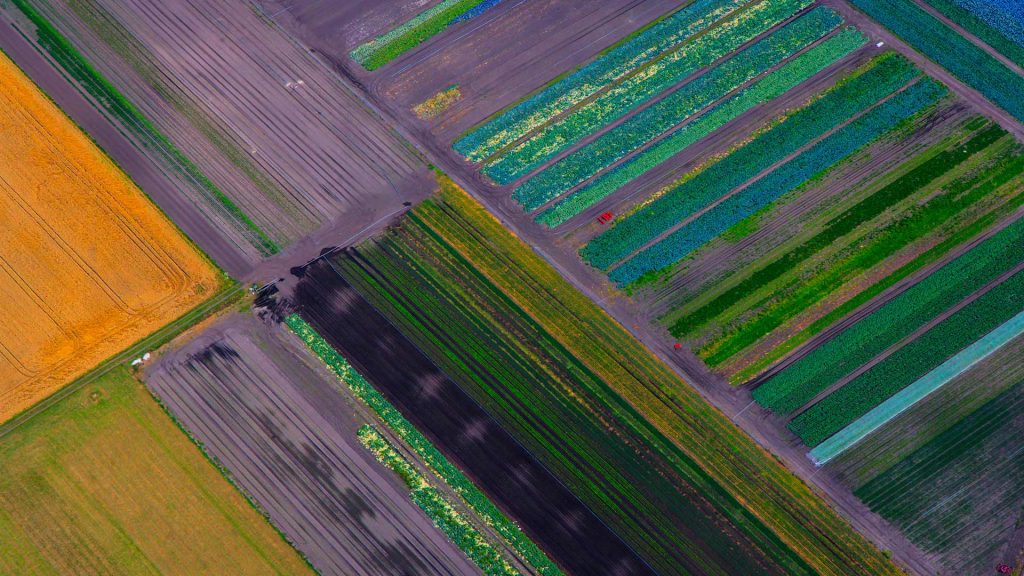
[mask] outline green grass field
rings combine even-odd
[[[0,439],[0,574],[243,574],[292,575],[313,573],[300,556],[218,471],[126,369],[118,368],[59,402]]]

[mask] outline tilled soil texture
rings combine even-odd
[[[476,574],[477,570],[412,502],[406,490],[379,465],[357,440],[355,431],[367,420],[354,409],[353,400],[338,393],[335,379],[303,351],[300,343],[278,327],[269,327],[250,316],[231,316],[204,332],[200,337],[166,355],[148,371],[147,384],[217,460],[226,467],[234,481],[256,501],[321,574],[411,575]]]
[[[301,315],[454,463],[465,473],[558,563],[574,574],[649,574],[653,572],[622,541],[489,416],[468,394],[453,382],[335,272],[326,259],[308,266],[293,295]]]
[[[252,223],[249,227],[224,214],[214,216],[217,227],[236,234],[239,227],[250,236],[256,228],[269,239],[270,251],[279,250],[323,226],[349,217],[369,221],[407,200],[410,180],[420,180],[427,170],[410,148],[326,67],[241,0],[153,2],[146,0],[123,2],[90,0],[70,2],[31,2],[114,87],[196,164],[199,168]],[[223,200],[192,192],[194,201],[212,215],[223,211]]]
[[[120,170],[5,56],[0,57],[0,217],[0,319],[0,424],[121,350],[181,316],[214,294],[222,283],[216,271]]]

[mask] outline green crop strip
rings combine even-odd
[[[1024,68],[1024,48],[962,7],[950,0],[923,0],[927,3],[972,34],[1020,66]]]
[[[776,412],[787,413],[798,409],[833,383],[873,358],[933,318],[1022,261],[1024,254],[1019,250],[1024,238],[1024,220],[1018,220],[958,257],[891,300],[831,340],[815,349],[757,388],[752,395],[758,403]]]
[[[789,428],[809,446],[814,447],[913,382],[941,363],[1011,318],[1024,307],[1024,272],[1018,272],[937,324],[921,335],[814,405],[790,422]]]
[[[25,0],[10,0],[35,26],[39,44],[69,76],[75,80],[93,99],[124,126],[140,138],[150,151],[161,154],[170,166],[176,167],[214,199],[219,206],[247,232],[256,237],[249,240],[265,257],[277,253],[279,248],[237,205],[200,171],[198,167],[165,136],[82,56],[58,30]]]
[[[669,187],[664,194],[618,221],[613,227],[596,237],[579,251],[584,260],[596,268],[605,270],[690,215],[704,208],[731,190],[844,123],[851,117],[898,90],[919,75],[919,71],[904,58],[893,53],[888,53],[873,60],[775,126],[713,164]]]
[[[955,172],[960,165],[1007,135],[999,126],[991,126],[959,146],[939,153],[932,158],[830,220],[818,234],[756,271],[746,279],[697,309],[688,312],[670,326],[670,331],[678,337],[690,334],[779,279],[791,274],[826,248],[881,215],[919,190],[946,175]],[[699,352],[712,366],[719,364],[833,291],[857,272],[867,270],[898,250],[927,234],[937,226],[971,205],[991,190],[983,186],[975,192],[961,196],[953,191],[937,196],[921,206],[912,208],[908,218],[896,220],[888,229],[876,230],[865,247],[862,241],[858,250],[848,261],[836,263],[836,268],[818,270],[812,277],[801,279],[801,285],[792,296],[779,298],[773,302],[771,311],[750,319],[743,325],[730,327],[729,333],[704,345]],[[972,178],[965,186],[976,181]]]
[[[410,490],[412,499],[426,514],[433,522],[435,526],[443,532],[488,576],[515,576],[520,574],[501,555],[455,508],[452,504],[415,469],[390,443],[378,430],[369,425],[364,425],[357,433],[360,442],[374,455],[376,459],[401,477]]]
[[[355,395],[369,406],[393,432],[414,450],[435,473],[440,477],[478,514],[494,529],[541,575],[561,575],[561,570],[523,533],[521,529],[494,505],[486,495],[482,492],[397,410],[394,406],[354,369],[348,361],[332,347],[307,323],[299,315],[291,314],[285,321],[290,330],[298,336],[306,345]]]
[[[350,57],[370,72],[377,69],[443,31],[461,16],[482,4],[494,4],[493,0],[443,0],[442,2],[424,11],[390,31],[358,46],[350,52]]]

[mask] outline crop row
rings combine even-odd
[[[633,71],[650,62],[664,52],[746,4],[748,0],[697,0],[608,49],[593,61],[548,85],[540,91],[476,128],[455,142],[452,148],[474,163],[482,161]]]
[[[829,341],[816,348],[755,389],[753,396],[758,403],[776,412],[787,413],[798,409],[827,387],[913,332],[940,313],[959,302],[1024,259],[1020,246],[1024,239],[1024,221],[1018,220],[953,260],[888,302]]]
[[[484,163],[483,173],[499,184],[507,184],[528,173],[585,137],[628,113],[650,99],[704,67],[725,56],[791,16],[808,5],[811,0],[780,0],[773,2],[763,2],[714,27],[654,62],[635,75],[631,76],[563,117],[539,130],[528,139],[507,149]]]
[[[1024,272],[1018,272],[937,324],[921,335],[811,407],[789,423],[789,428],[809,446],[815,446],[946,360],[1017,314],[1024,305]]]
[[[460,17],[486,3],[492,6],[497,3],[483,0],[444,0],[440,3],[424,11],[393,29],[358,46],[349,53],[350,57],[369,71],[377,69],[439,33],[455,22],[460,21]]]
[[[1015,316],[901,390],[815,447],[808,455],[819,466],[834,458],[868,435],[884,426],[898,416],[937,391],[1008,345],[1024,332],[1024,312],[1018,312]]]
[[[661,100],[535,176],[514,191],[513,196],[527,211],[531,211],[576,185],[645,144],[745,83],[791,56],[841,24],[841,18],[831,9],[819,7],[735,55],[725,62],[678,89]]]
[[[513,193],[513,198],[528,211],[534,210],[627,155],[644,146],[647,142],[687,119],[743,84],[755,78],[839,26],[843,21],[835,11],[824,7],[818,7],[801,18],[736,54],[717,67],[683,86],[632,118],[606,132],[586,146],[564,158],[522,184]]]
[[[928,4],[965,29],[1019,65],[1024,67],[1024,14],[1019,14],[1017,18],[1008,17],[1009,6],[1002,9],[993,8],[991,0],[980,2],[976,0],[925,0]]]
[[[597,268],[606,269],[690,215],[704,208],[725,194],[843,123],[852,116],[899,89],[920,73],[909,62],[892,52],[871,61],[817,98],[750,142],[691,177],[684,177],[680,183],[669,186],[661,196],[620,221],[586,245],[580,252],[586,261]]]
[[[1024,121],[1024,100],[1020,96],[1024,91],[1024,78],[1014,72],[983,49],[946,26],[911,0],[851,0],[853,4],[884,25],[909,44],[948,70],[959,79],[979,92],[1019,120]]]
[[[970,175],[948,186],[943,194],[937,195],[897,217],[891,225],[872,228],[869,238],[856,238],[859,248],[851,259],[818,269],[813,275],[801,274],[801,286],[792,294],[782,295],[777,293],[770,313],[747,319],[747,324],[733,327],[728,336],[708,346],[718,358],[716,363],[735,353],[836,289],[836,284],[883,261],[887,256],[922,237],[1020,172],[1020,163],[1011,161],[1009,167],[993,166],[992,185],[980,184],[990,177],[984,174]],[[683,310],[669,330],[679,337],[693,333],[714,319],[760,292],[780,279],[796,273],[802,265],[867,223],[893,210],[895,206],[950,173],[955,173],[963,163],[1007,136],[999,126],[991,125],[956,146],[940,143],[940,151],[865,198],[828,220],[819,232],[775,259],[759,267],[749,276],[701,306]],[[1018,159],[1018,154],[1006,152],[1011,158]]]
[[[464,517],[459,511],[408,462],[380,432],[370,425],[364,425],[356,432],[360,442],[382,464],[397,474],[409,488],[411,497],[414,502],[451,541],[455,544],[487,575],[515,576],[520,574],[505,559]]]
[[[975,572],[978,566],[985,566],[1007,548],[1016,529],[1014,511],[1020,510],[1024,496],[1024,452],[1019,448],[1021,434],[1024,429],[1024,384],[1017,378],[1009,389],[994,398],[874,478],[855,492],[873,511],[890,520],[923,549],[939,554],[952,573],[965,574]]]
[[[340,354],[311,326],[298,315],[292,314],[286,318],[286,324],[305,344],[357,397],[368,405],[394,433],[413,449],[436,474],[441,478],[478,514],[493,528],[528,562],[541,574],[550,575],[562,574],[558,568],[536,544],[525,535],[520,528],[495,506],[483,492],[455,466],[371,384],[357,372],[345,358]]]
[[[616,191],[631,181],[653,169],[755,106],[772,100],[797,86],[866,43],[867,39],[857,29],[845,28],[837,34],[787,62],[741,91],[713,107],[690,122],[673,131],[667,136],[561,200],[536,217],[537,221],[550,227],[560,225]]]
[[[792,160],[782,165],[752,184],[732,195],[648,248],[635,255],[609,274],[609,278],[621,286],[633,283],[645,274],[661,270],[677,262],[705,243],[715,238],[729,228],[812,179],[819,176],[849,156],[935,103],[948,93],[942,85],[930,79],[925,79],[913,85],[821,140]]]

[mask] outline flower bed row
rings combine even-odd
[[[830,385],[864,364],[938,315],[1011,268],[1024,259],[1024,221],[1018,220],[958,257],[891,300],[835,337],[804,356],[754,390],[753,397],[759,404],[776,412],[787,413],[797,410]]]
[[[400,476],[410,490],[410,494],[413,501],[451,541],[455,544],[487,575],[515,576],[520,574],[502,556],[455,508],[435,487],[431,486],[428,482],[388,441],[378,430],[369,425],[364,425],[357,431],[357,436],[363,446],[373,454],[378,461]]]
[[[850,0],[853,4],[884,25],[913,47],[948,70],[959,79],[979,92],[1019,120],[1024,121],[1024,99],[1019,95],[1024,94],[1024,78],[1011,70],[987,52],[951,29],[921,8],[911,0]]]
[[[317,333],[315,329],[299,316],[294,313],[286,318],[286,324],[306,345],[355,395],[369,406],[393,432],[414,450],[435,473],[444,480],[478,514],[493,528],[506,539],[509,544],[542,575],[561,575],[561,571],[534,542],[527,537],[518,526],[502,512],[453,464],[378,391],[355,370],[348,361]]]
[[[694,81],[685,85],[592,142],[559,161],[520,186],[513,192],[513,196],[527,211],[531,211],[580,183],[685,120],[735,89],[793,55],[840,25],[843,21],[832,9],[820,7],[740,52]]]
[[[937,324],[918,337],[814,405],[790,422],[788,427],[809,446],[814,447],[948,359],[1019,313],[1024,306],[1024,272],[1018,272]]]
[[[847,28],[786,63],[737,94],[720,103],[689,123],[677,129],[660,141],[632,157],[556,203],[535,218],[538,222],[550,227],[559,226],[640,176],[655,168],[683,150],[707,136],[756,105],[772,100],[797,86],[866,43],[866,37],[854,28]]]
[[[735,224],[753,214],[809,180],[818,176],[857,151],[935,103],[948,93],[942,85],[929,78],[913,85],[817,143],[806,151],[746,188],[733,195],[653,245],[637,254],[609,274],[609,278],[621,286],[633,283],[643,275],[671,266],[705,243],[713,239]]]
[[[498,184],[508,184],[530,172],[585,137],[621,117],[695,72],[732,52],[810,4],[810,0],[779,0],[757,4],[679,47],[567,115],[539,130],[528,139],[508,149],[487,161],[482,172]]]
[[[498,3],[485,0],[444,0],[438,4],[422,12],[388,32],[358,46],[349,53],[350,57],[369,71],[377,69],[441,32],[454,23],[460,21],[462,16],[485,4],[491,7]]]
[[[491,120],[477,127],[455,142],[452,148],[473,162],[482,161],[625,75],[649,62],[668,49],[706,28],[719,19],[746,4],[748,0],[697,0],[608,49],[593,61],[549,85],[523,101],[507,109]]]
[[[606,269],[690,215],[702,209],[725,194],[844,122],[852,116],[897,90],[919,74],[918,70],[902,57],[889,53],[868,63],[819,97],[749,143],[691,177],[686,177],[678,184],[671,185],[666,192],[595,238],[580,251],[585,260],[596,268]]]

